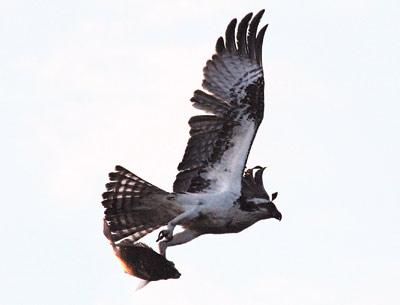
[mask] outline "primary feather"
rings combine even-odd
[[[264,115],[264,75],[262,63],[262,44],[267,25],[258,31],[258,26],[264,10],[253,16],[250,12],[237,24],[237,20],[233,19],[226,28],[225,38],[221,37],[216,42],[216,53],[208,60],[204,69],[203,90],[196,90],[191,99],[194,107],[207,112],[189,119],[190,135],[173,187],[173,193],[169,193],[147,182],[120,166],[110,176],[111,182],[106,185],[108,191],[103,194],[103,205],[105,209],[105,234],[115,249],[120,248],[136,254],[139,248],[141,255],[149,249],[137,247],[136,241],[159,227],[167,225],[167,229],[159,233],[159,244],[160,254],[164,256],[167,247],[185,243],[203,234],[212,233],[216,234],[240,232],[261,219],[275,218],[280,220],[282,216],[272,201],[276,198],[277,192],[270,197],[265,190],[262,179],[264,168],[258,167],[244,171],[251,147]],[[141,274],[150,273],[150,265],[158,259],[160,266],[169,270],[166,262],[151,252],[153,258],[140,265]],[[170,271],[164,276],[146,276],[152,279],[173,277],[174,272]],[[177,224],[185,229],[176,234],[172,232]],[[128,258],[133,266],[136,262],[133,255]],[[156,274],[165,274],[152,270]]]
[[[260,11],[252,20],[252,14],[247,14],[239,24],[235,41],[236,18],[228,25],[225,36],[225,40],[221,37],[217,40],[216,53],[207,63],[204,69],[203,88],[209,92],[197,90],[191,100],[194,107],[204,110],[210,115],[193,116],[189,121],[191,137],[188,142],[182,161],[178,167],[179,172],[174,183],[174,192],[181,193],[188,192],[192,193],[212,191],[217,192],[231,191],[239,194],[242,177],[250,149],[258,128],[263,118],[264,104],[264,83],[262,63],[262,42],[266,26],[257,34],[258,25],[264,11]]]

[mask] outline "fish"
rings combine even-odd
[[[181,275],[179,271],[175,268],[175,264],[164,257],[142,242],[133,242],[128,239],[123,240],[116,245],[113,241],[107,224],[104,221],[104,234],[113,248],[115,256],[117,257],[125,273],[141,279],[147,282],[154,281],[172,279],[178,279]]]

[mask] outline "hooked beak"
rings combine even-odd
[[[274,218],[280,221],[281,221],[282,217],[282,214],[278,211],[276,211],[273,216]]]

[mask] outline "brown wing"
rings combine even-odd
[[[217,40],[216,53],[207,63],[204,72],[203,88],[209,92],[197,90],[191,100],[194,107],[206,111],[209,115],[194,116],[189,121],[190,129],[190,137],[182,161],[178,167],[179,172],[173,186],[174,192],[180,193],[185,192],[222,191],[229,190],[240,193],[242,175],[254,137],[263,118],[264,106],[264,83],[262,63],[262,49],[263,39],[267,26],[264,26],[257,34],[257,28],[264,11],[262,10],[252,18],[252,13],[245,16],[239,23],[235,39],[236,18],[232,20],[226,30],[225,40],[221,37]]]

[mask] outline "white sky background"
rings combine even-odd
[[[175,1],[0,1],[0,114],[2,210],[0,266],[0,305],[82,304],[87,305],[166,304],[373,305],[399,305],[398,285],[400,281],[400,188],[399,99],[400,77],[400,5],[398,1],[341,1]],[[102,234],[102,208],[100,203],[108,173],[117,163],[125,166],[143,178],[170,191],[188,136],[187,120],[193,113],[189,100],[194,90],[200,88],[204,63],[213,53],[215,41],[231,19],[262,8],[267,10],[262,24],[269,23],[263,52],[266,78],[266,115],[251,152],[249,166],[266,165],[265,180],[269,191],[280,191],[276,202],[283,215],[283,221],[265,220],[239,234],[220,236],[204,236],[188,244],[169,249],[169,258],[175,262],[182,275],[181,279],[153,283],[138,292],[133,292],[139,281],[124,274]]]

